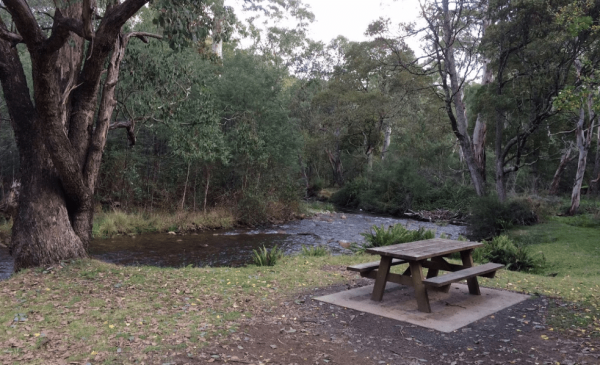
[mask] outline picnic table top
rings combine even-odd
[[[405,243],[382,247],[368,248],[366,252],[374,254],[413,261],[417,261],[461,251],[482,247],[484,243],[465,241],[461,241],[439,238]]]

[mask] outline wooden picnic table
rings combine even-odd
[[[477,276],[493,277],[498,269],[503,268],[501,264],[488,263],[474,267],[472,253],[475,248],[483,246],[483,243],[475,242],[461,241],[439,238],[432,239],[366,249],[366,252],[381,256],[380,262],[369,263],[348,267],[349,270],[360,272],[361,276],[376,279],[371,299],[381,302],[387,281],[414,287],[419,311],[430,313],[431,311],[427,290],[436,290],[448,292],[451,283],[467,279],[469,294],[480,295],[480,291]],[[462,265],[452,264],[446,261],[445,257],[459,251],[462,261]],[[390,266],[406,263],[410,266],[401,274],[390,273]],[[423,277],[423,268],[428,268],[427,277]],[[440,270],[451,272],[438,277]]]

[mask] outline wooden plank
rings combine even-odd
[[[376,269],[379,267],[380,261],[375,261],[367,263],[359,264],[347,267],[347,270],[351,271],[355,271],[360,273],[365,272],[371,271]],[[391,266],[402,264],[406,263],[406,261],[398,259],[393,259],[391,263]]]
[[[481,295],[480,290],[477,278],[477,276],[474,276],[467,279],[467,282],[470,294],[475,295]],[[460,252],[463,266],[470,268],[474,266],[472,255],[473,249],[469,250]]]
[[[427,262],[427,263],[434,264],[429,267],[427,274],[427,278],[437,277],[439,273],[440,267],[447,263],[446,262],[442,257],[435,257],[431,259],[431,262]],[[425,267],[426,266],[422,264],[426,263],[424,261],[421,265]]]
[[[504,265],[500,264],[492,263],[489,263],[477,266],[450,273],[444,275],[424,280],[423,283],[429,286],[439,287],[473,277],[479,276],[483,276],[492,272],[494,272],[504,267]]]
[[[372,300],[377,301],[381,301],[383,296],[392,260],[392,257],[382,256],[381,259],[371,298]]]
[[[483,244],[478,242],[456,241],[455,240],[441,239],[436,238],[428,240],[418,241],[395,245],[367,249],[366,252],[379,255],[392,257],[407,260],[422,260],[433,257],[446,255],[452,253],[483,246]]]
[[[419,311],[429,313],[431,313],[431,310],[426,287],[423,283],[423,275],[421,263],[417,261],[410,261],[409,264],[411,269],[413,285],[418,306]]]
[[[392,273],[388,273],[387,277],[387,281],[390,282],[402,285],[411,286],[413,286],[412,278],[409,276],[398,274]],[[373,270],[373,271],[361,273],[361,276],[367,278],[376,279],[378,270]]]
[[[442,257],[438,257],[436,261],[424,261],[423,260],[422,265],[424,268],[441,270],[448,271],[456,271],[461,270],[465,268],[467,268],[462,265],[458,265],[449,263],[445,261]]]

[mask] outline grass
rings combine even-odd
[[[302,245],[301,254],[302,256],[311,257],[318,257],[325,256],[329,255],[329,250],[325,247],[320,245],[316,246],[309,246],[309,247]]]
[[[307,201],[302,203],[300,208],[301,212],[309,216],[321,213],[335,212],[335,206],[330,203],[318,201]]]
[[[191,354],[197,354],[210,341],[237,331],[237,319],[251,316],[296,291],[338,283],[346,280],[338,273],[320,269],[325,265],[348,265],[366,259],[360,256],[306,257],[298,256],[281,258],[276,266],[268,267],[249,266],[242,268],[191,268],[121,267],[93,260],[83,260],[68,264],[48,273],[38,270],[25,271],[0,284],[0,346],[0,362],[43,364],[62,358],[70,361],[101,363],[142,361],[145,355],[160,354],[183,349]],[[117,355],[119,347],[123,351]],[[53,351],[47,351],[49,345]]]
[[[224,209],[217,209],[209,211],[205,214],[200,212],[154,213],[129,213],[118,211],[96,214],[93,226],[93,238],[109,237],[120,234],[137,234],[153,232],[182,231],[190,231],[219,228],[229,228],[233,227],[235,223],[235,219],[231,213]]]
[[[120,363],[148,361],[146,356],[161,355],[174,351],[196,354],[210,342],[237,331],[238,319],[251,317],[279,303],[295,293],[346,282],[356,274],[344,271],[345,266],[374,260],[370,255],[358,254],[346,256],[297,256],[282,257],[275,266],[251,266],[240,268],[192,268],[122,267],[93,260],[76,261],[51,270],[27,270],[0,284],[0,362],[43,364],[65,359],[69,362]],[[570,217],[555,217],[540,225],[511,230],[510,235],[546,257],[547,266],[538,274],[501,270],[495,279],[481,278],[480,283],[484,286],[506,289],[554,298],[549,308],[548,323],[554,330],[567,332],[577,336],[596,335],[600,334],[600,281],[598,277],[600,270],[600,248],[597,244],[600,229],[572,226]],[[407,265],[393,267],[393,272],[402,272]]]

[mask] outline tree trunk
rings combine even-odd
[[[589,122],[586,134],[586,121],[585,105],[582,105],[580,109],[580,114],[576,130],[577,138],[577,146],[579,154],[578,161],[578,165],[571,198],[571,206],[569,210],[569,214],[573,215],[577,213],[580,203],[582,182],[585,174],[587,160],[587,156],[591,142],[591,136],[594,130],[595,116],[592,107],[592,97],[591,95],[587,97],[588,115]]]
[[[116,2],[108,6],[96,31],[91,27],[92,10],[88,1],[70,3],[63,8],[55,10],[51,36],[45,35],[26,1],[6,0],[2,2],[19,34],[11,33],[0,17],[0,78],[19,152],[21,189],[18,210],[12,230],[12,253],[15,258],[15,270],[35,266],[52,265],[64,260],[86,257],[86,249],[91,236],[93,213],[93,195],[109,123],[114,107],[114,88],[118,79],[119,66],[125,46],[115,47],[115,43],[127,38],[121,34],[121,28],[148,0],[129,0],[123,3]],[[33,93],[29,90],[16,43],[25,43],[31,60]],[[85,39],[90,40],[89,47],[84,47]],[[104,86],[101,91],[102,79],[106,73]],[[113,58],[106,65],[112,52]],[[98,104],[100,90],[101,94],[99,109]]]
[[[486,161],[485,146],[485,142],[487,131],[487,126],[480,114],[478,114],[475,125],[473,133],[473,141],[474,159],[484,184],[485,184],[486,180]]]
[[[482,179],[485,185],[486,179],[486,163],[485,144],[487,132],[487,125],[485,122],[481,113],[477,115],[473,133],[473,146],[475,161],[476,164]],[[483,62],[483,70],[482,85],[489,85],[493,80],[493,75],[492,70],[489,66],[490,60],[484,57]],[[482,37],[484,36],[490,24],[490,20],[487,16],[483,21]]]
[[[186,179],[184,186],[184,189],[181,204],[181,210],[184,210],[186,194],[188,182],[189,178],[190,168],[191,163],[189,161],[188,164]]]
[[[203,210],[204,214],[206,214],[207,198],[209,190],[210,178],[210,170],[208,166],[206,168],[205,166],[206,179],[206,183],[204,195],[204,199]]]
[[[13,224],[11,246],[11,253],[15,260],[15,272],[28,267],[48,266],[64,260],[87,257],[84,245],[72,227],[60,181],[54,170],[42,143],[38,140],[31,148],[20,149],[21,156],[21,187],[18,212]]]
[[[382,162],[384,160],[387,153],[390,145],[391,143],[392,127],[390,122],[387,122],[385,126],[384,135],[383,148],[382,146],[381,158]]]
[[[466,111],[464,103],[462,99],[463,94],[462,83],[460,82],[455,59],[453,43],[454,43],[454,31],[452,28],[452,16],[449,10],[449,0],[443,0],[442,3],[444,15],[443,26],[443,42],[445,49],[438,49],[438,57],[445,62],[439,64],[445,96],[445,109],[450,119],[453,131],[461,146],[465,158],[465,162],[470,173],[472,182],[478,196],[485,196],[485,185],[484,180],[475,158],[473,145],[468,133]],[[447,76],[450,80],[450,85],[447,85]],[[445,70],[440,69],[444,66]]]
[[[328,150],[330,149],[326,149],[326,151],[330,164],[332,168],[332,172],[334,180],[334,183],[341,187],[344,185],[343,168],[340,154],[341,155],[340,151],[336,148],[335,155]]]
[[[570,156],[572,150],[570,146],[564,150],[565,151],[562,156],[559,164],[553,178],[549,191],[549,195],[557,195],[562,175],[568,164],[572,159]]]
[[[596,139],[596,150],[594,163],[594,167],[590,184],[590,191],[595,194],[598,194],[600,185],[600,130],[600,126],[598,126],[596,134],[597,138]]]

